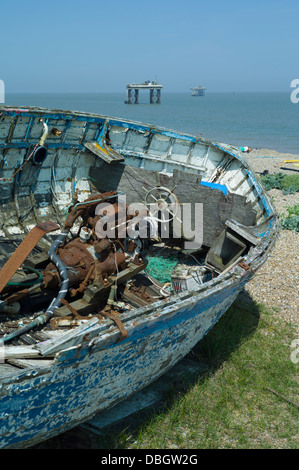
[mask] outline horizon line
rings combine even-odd
[[[125,91],[6,91],[6,95],[13,94],[69,94],[67,95],[74,94],[107,94],[114,93],[125,94]],[[245,93],[289,93],[291,90],[270,90],[272,91],[266,90],[233,90],[227,91],[213,90],[207,92],[207,94],[216,93],[226,93],[230,94]],[[191,96],[190,91],[165,91],[162,93],[185,93]]]

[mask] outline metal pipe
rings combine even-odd
[[[46,123],[42,121],[44,129],[42,136],[39,142],[39,145],[42,146],[43,146],[45,142],[49,132],[48,129],[48,125]]]
[[[117,287],[116,285],[112,285],[110,290],[109,297],[107,303],[107,305],[113,305],[116,297]]]
[[[77,289],[72,289],[71,294],[72,298],[73,297],[79,292],[79,293],[83,293],[86,288],[87,288],[88,282],[92,274],[95,267],[95,264],[92,264],[84,280],[79,286]]]
[[[48,254],[51,260],[55,265],[58,269],[61,280],[61,285],[60,290],[56,298],[55,297],[45,313],[50,318],[53,316],[54,310],[61,306],[60,299],[65,298],[68,291],[69,281],[68,272],[67,268],[56,253],[56,251],[69,234],[68,230],[61,233],[57,238],[50,248]]]

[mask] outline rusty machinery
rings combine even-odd
[[[69,210],[67,218],[64,224],[64,231],[59,235],[49,251],[50,260],[40,271],[42,279],[38,285],[44,290],[60,289],[55,308],[61,306],[60,300],[67,295],[71,298],[75,298],[86,293],[90,301],[97,303],[108,298],[111,287],[129,280],[137,273],[145,268],[147,263],[143,255],[143,242],[140,237],[128,237],[126,229],[131,221],[136,220],[137,214],[142,222],[147,219],[148,214],[145,210],[144,214],[136,212],[130,215],[127,214],[127,205],[120,202],[118,192],[107,192],[94,195],[83,202],[76,202]],[[7,285],[2,292],[7,295],[2,300],[2,304],[9,304],[7,294],[17,301],[16,288]],[[114,231],[114,236],[110,237],[98,228],[107,228],[109,222]],[[19,298],[23,298],[30,289],[23,289],[19,294]],[[30,256],[24,264],[30,266]],[[52,317],[54,307],[49,309],[50,315]],[[101,212],[96,210],[101,204]],[[22,279],[26,281],[26,275]]]
[[[58,256],[68,269],[69,287],[69,292],[72,297],[84,292],[88,284],[92,282],[95,286],[106,287],[110,285],[109,276],[122,271],[127,268],[128,264],[136,266],[138,272],[147,265],[142,255],[142,241],[138,238],[134,239],[127,236],[127,232],[122,225],[126,225],[138,214],[127,215],[127,205],[121,207],[117,192],[107,192],[91,197],[82,203],[78,203],[70,209],[64,228],[68,230],[72,229],[76,220],[80,217],[81,219],[76,236],[70,241],[64,243],[57,251]],[[54,264],[50,263],[44,270],[43,277],[44,286],[50,288],[58,287],[60,283],[60,276]],[[115,234],[113,238],[106,236],[108,223]],[[98,215],[96,209],[101,203],[101,211]],[[100,232],[106,226],[106,232]],[[100,224],[102,218],[104,222]]]

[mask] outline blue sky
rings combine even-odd
[[[164,85],[165,92],[188,91],[191,86],[204,85],[211,91],[289,91],[291,79],[299,78],[299,0],[253,0],[246,2],[242,0],[213,1],[191,0],[111,0],[107,1],[97,0],[53,0],[49,1],[25,0],[4,0],[0,6],[0,79],[4,80],[7,92],[123,92],[127,83],[155,79]]]

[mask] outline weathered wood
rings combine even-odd
[[[83,337],[87,337],[90,339],[99,332],[100,327],[98,318],[94,317],[85,323],[66,333],[59,338],[50,339],[50,340],[37,344],[36,348],[43,356],[47,356],[53,354],[61,349],[65,349],[76,345],[82,343]]]
[[[79,315],[85,315],[94,311],[95,310],[95,306],[89,303],[88,303],[81,299],[70,302],[70,306],[77,311]],[[58,317],[69,316],[71,313],[70,309],[65,305],[64,305],[55,310],[54,317]]]
[[[83,145],[90,151],[95,154],[106,162],[109,163],[123,161],[124,157],[117,152],[110,148],[106,146],[101,146],[96,142],[87,142]]]
[[[94,285],[88,286],[84,293],[83,300],[89,303],[94,306],[96,303],[98,306],[98,302],[103,300],[105,297],[105,293],[109,292],[112,285],[116,284],[118,285],[122,284],[126,282],[141,271],[146,267],[146,263],[144,263],[137,265],[133,263],[129,263],[127,267],[123,271],[119,272],[117,276],[113,275],[107,277],[109,284],[105,285],[93,286]]]
[[[33,345],[37,343],[38,341],[29,334],[26,334],[26,333],[22,335],[21,334],[20,338],[23,343],[25,343],[25,345]]]
[[[244,239],[246,240],[253,245],[257,245],[259,241],[259,240],[255,235],[251,234],[248,228],[234,222],[234,221],[230,220],[226,221],[226,226],[230,229],[238,234]]]
[[[147,191],[156,186],[160,185],[168,188],[173,191],[181,205],[188,203],[192,205],[199,203],[203,203],[203,245],[210,247],[215,239],[219,236],[225,226],[225,222],[229,219],[233,219],[239,223],[246,225],[254,225],[256,221],[256,211],[252,209],[252,203],[246,203],[246,197],[236,194],[229,194],[225,195],[221,190],[201,185],[201,177],[197,175],[177,170],[173,172],[173,176],[161,174],[157,175],[151,171],[122,165],[112,167],[105,164],[101,169],[94,168],[91,173],[97,187],[101,191],[112,190],[116,190],[124,192],[128,204],[139,202],[144,202]],[[191,227],[195,228],[194,211],[191,218]]]
[[[12,365],[5,363],[0,363],[0,378],[5,376],[16,375],[20,372],[18,368]]]
[[[241,234],[242,231],[244,231],[244,237],[253,244],[258,244],[255,242],[260,240],[266,233],[269,229],[273,220],[273,214],[265,219],[261,223],[254,225],[244,225],[234,220],[230,220],[226,221],[226,226],[231,227],[235,231]],[[246,237],[245,235],[246,231]]]
[[[52,364],[52,360],[39,359],[33,360],[35,359],[29,360],[31,359],[17,359],[11,358],[13,359],[8,359],[8,363],[14,366],[18,367],[22,369],[33,368],[48,367]]]
[[[223,272],[237,260],[242,254],[246,248],[246,242],[240,236],[236,236],[227,228],[222,231],[222,232],[218,238],[214,242],[212,246],[208,252],[205,260],[206,264],[213,267],[217,272]]]
[[[144,202],[146,194],[146,192],[152,188],[160,185],[167,186],[171,189],[175,186],[184,184],[184,190],[186,193],[186,183],[192,183],[196,184],[201,181],[201,177],[188,172],[174,171],[174,175],[172,177],[162,174],[158,174],[152,171],[146,170],[141,168],[137,168],[126,165],[111,166],[104,164],[102,168],[94,167],[90,169],[90,176],[92,176],[95,185],[99,191],[107,191],[107,188],[111,188],[112,191],[120,191],[125,193],[127,205],[138,202]],[[176,187],[175,194],[177,191]]]
[[[125,193],[127,204],[130,204],[143,201],[146,193],[142,186],[151,187],[157,185],[157,181],[155,173],[138,168],[134,168],[121,164],[111,166],[105,163],[101,168],[91,167],[89,174],[98,190],[103,192],[107,191],[107,188],[112,191],[118,190]]]
[[[39,351],[29,346],[5,346],[3,353],[4,359],[7,360],[13,358],[36,358],[41,357]]]

